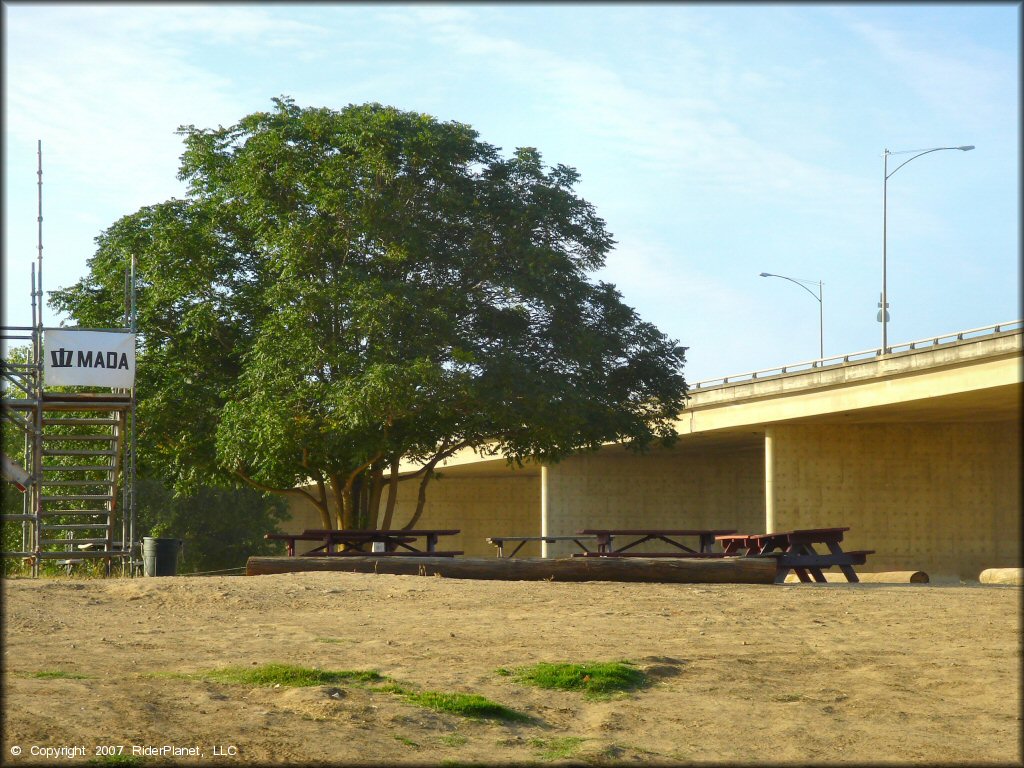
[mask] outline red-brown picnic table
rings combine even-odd
[[[722,556],[712,550],[717,536],[736,532],[732,529],[583,529],[579,534],[597,536],[598,552],[588,552],[578,556],[683,557]],[[629,552],[633,547],[649,541],[662,541],[675,548],[668,552],[651,553],[647,552]],[[697,550],[677,540],[686,537],[696,537],[698,541]],[[613,548],[613,540],[617,537],[629,537],[633,540]]]
[[[372,529],[366,530],[344,529],[308,529],[299,534],[265,534],[265,540],[286,540],[289,556],[295,556],[295,541],[319,541],[321,545],[306,553],[306,556],[385,555],[455,556],[462,551],[441,551],[436,548],[440,536],[459,534],[459,529],[403,529],[394,530]],[[382,551],[366,551],[365,546],[382,543]],[[414,545],[421,538],[425,540],[421,549]]]
[[[573,535],[529,536],[496,536],[488,537],[487,541],[497,547],[497,557],[505,557],[504,544],[512,542],[519,542],[506,557],[512,558],[527,542],[535,542],[554,543],[560,541],[574,541],[584,554],[592,552],[582,540],[592,539],[596,542],[596,537],[579,534]]]
[[[794,571],[802,582],[827,582],[822,570],[835,566],[839,568],[850,583],[859,581],[853,566],[865,563],[867,555],[873,554],[875,550],[843,551],[840,543],[849,527],[833,527],[829,528],[804,529],[758,534],[741,534],[721,535],[716,537],[728,555],[767,556],[776,557],[778,565],[776,583],[782,583],[790,570]],[[819,553],[814,549],[814,544],[824,544],[829,553]]]

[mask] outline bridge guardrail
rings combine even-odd
[[[860,360],[882,357],[882,351],[879,347],[861,351],[789,364],[783,366],[703,380],[689,386],[690,391],[703,390],[753,381],[763,378],[790,373],[796,373],[839,366]],[[1021,330],[1024,326],[1024,320],[1014,320],[973,329],[963,330],[914,341],[889,346],[887,353],[916,350],[926,346],[931,347],[957,343],[971,338]]]

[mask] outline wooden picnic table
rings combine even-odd
[[[527,542],[535,542],[554,543],[560,541],[574,541],[584,553],[592,552],[580,539],[597,542],[597,537],[578,534],[576,535],[530,536],[502,536],[488,537],[487,541],[497,547],[497,557],[504,557],[504,543],[509,542],[519,542],[516,546],[506,557],[512,558]]]
[[[714,552],[713,547],[718,536],[725,534],[735,533],[735,529],[585,529],[578,532],[583,535],[594,535],[597,539],[598,547],[596,552],[588,552],[574,556],[653,557],[719,557],[723,554]],[[649,541],[661,541],[675,548],[667,552],[631,552],[627,550]],[[698,541],[696,550],[677,539],[685,537],[696,537]],[[612,545],[616,538],[629,537],[633,539],[626,544]]]
[[[319,541],[321,545],[307,552],[303,556],[456,556],[463,551],[441,551],[437,549],[439,536],[460,534],[460,529],[426,529],[388,530],[374,529],[364,530],[342,529],[307,529],[300,534],[286,533],[268,533],[263,537],[267,540],[282,540],[286,542],[288,555],[295,557],[295,541]],[[373,544],[382,544],[381,551],[372,551]],[[418,539],[424,539],[423,545],[416,546]],[[369,544],[371,551],[365,549]]]
[[[840,543],[849,527],[832,527],[834,528],[803,529],[761,534],[744,534],[720,535],[716,537],[727,555],[776,557],[777,563],[776,583],[783,583],[788,572],[792,569],[801,582],[827,582],[822,570],[837,566],[849,582],[860,582],[853,566],[865,564],[867,555],[873,554],[875,550],[843,551]],[[815,551],[814,544],[826,545],[827,553]]]

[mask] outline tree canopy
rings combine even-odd
[[[146,207],[117,221],[99,236],[88,276],[53,295],[51,302],[84,326],[109,327],[123,315],[124,268],[133,254],[137,261],[139,430],[147,455],[181,492],[233,478],[262,489],[305,494],[320,510],[325,527],[391,526],[400,461],[418,461],[421,505],[426,484],[439,461],[466,447],[517,462],[530,458],[552,463],[579,449],[617,440],[638,448],[675,439],[674,422],[684,402],[683,349],[628,307],[612,284],[588,281],[587,272],[600,267],[614,242],[592,206],[573,192],[579,175],[567,165],[545,166],[537,150],[522,147],[506,158],[467,125],[376,104],[350,105],[342,109],[302,108],[282,97],[269,112],[254,113],[225,129],[179,128],[185,145],[178,177],[188,183],[188,196]]]

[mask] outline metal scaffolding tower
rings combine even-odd
[[[3,478],[21,492],[21,511],[3,508],[3,525],[21,523],[21,548],[2,552],[3,558],[20,558],[30,564],[32,576],[39,576],[42,561],[55,561],[70,568],[75,564],[94,559],[104,559],[108,576],[116,560],[124,573],[136,574],[140,561],[135,544],[135,389],[131,388],[93,387],[47,387],[44,377],[44,328],[42,318],[42,154],[39,142],[39,229],[38,264],[32,267],[31,289],[32,325],[0,327],[3,354],[0,381],[4,435]],[[135,331],[134,263],[127,269],[125,327],[105,331],[131,333]]]

